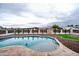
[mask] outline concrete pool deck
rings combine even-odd
[[[66,47],[60,42],[58,41],[60,45],[61,46],[57,47],[59,48],[53,51],[47,52],[43,52],[35,51],[29,48],[22,46],[11,46],[0,48],[0,56],[79,56],[79,54],[73,51]]]

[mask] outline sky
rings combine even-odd
[[[61,26],[65,26],[69,24],[75,24],[79,25],[79,4],[77,3],[0,3],[0,26],[9,27],[48,27],[54,25],[52,24],[57,24]]]

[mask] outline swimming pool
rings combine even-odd
[[[15,36],[11,37],[6,37],[0,38],[0,49],[2,47],[11,46],[15,46],[19,45],[30,48],[31,49],[36,51],[40,51],[44,52],[56,50],[59,46],[58,42],[53,38],[46,36]]]

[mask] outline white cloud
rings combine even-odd
[[[31,3],[29,6],[29,7],[32,11],[33,12],[45,12],[56,11],[61,13],[61,12],[65,13],[69,12],[73,10],[75,6],[74,7],[74,3]]]
[[[2,2],[5,3],[3,2],[8,3],[79,3],[79,0],[1,0],[0,2]]]
[[[28,4],[29,10],[28,8],[29,11],[28,12],[26,11],[20,11],[20,16],[16,15],[17,14],[8,13],[4,13],[0,14],[0,15],[4,21],[0,21],[0,24],[6,24],[7,25],[12,24],[16,24],[20,25],[25,24],[33,24],[30,26],[34,26],[33,25],[35,26],[34,24],[32,23],[36,23],[36,26],[39,26],[38,25],[38,23],[40,27],[42,23],[42,25],[47,24],[53,22],[62,22],[66,20],[62,20],[62,16],[63,17],[70,15],[73,10],[75,9],[75,5],[73,4],[65,3],[67,4],[61,3],[63,4],[59,3],[60,4],[56,3],[51,4],[53,3],[44,3],[46,4],[42,3],[38,3],[40,4],[34,3],[30,3],[32,4]],[[25,8],[23,7],[25,10],[27,9],[27,5]]]
[[[46,20],[50,19],[51,17],[59,21],[61,21],[63,17],[65,17],[71,15],[73,11],[74,11],[76,7],[74,3],[31,3],[30,5],[29,3],[29,8],[32,13],[39,17],[42,17],[48,19]],[[62,18],[60,19],[57,18]],[[53,19],[51,19],[51,20],[52,20]]]
[[[16,24],[21,26],[22,25],[31,25],[28,27],[33,26],[31,27],[36,26],[41,26],[42,24],[42,26],[51,22],[57,22],[59,21],[54,18],[50,19],[48,19],[37,17],[34,15],[30,13],[24,12],[23,13],[22,11],[21,16],[13,15],[15,14],[2,13],[2,16],[4,16],[4,18],[1,18],[5,21],[0,21],[0,24],[7,25],[7,26],[12,25],[16,25]],[[34,23],[34,24],[33,25],[33,23]]]

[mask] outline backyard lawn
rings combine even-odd
[[[71,35],[59,34],[58,36],[62,38],[63,39],[70,40],[79,41],[79,38]]]

